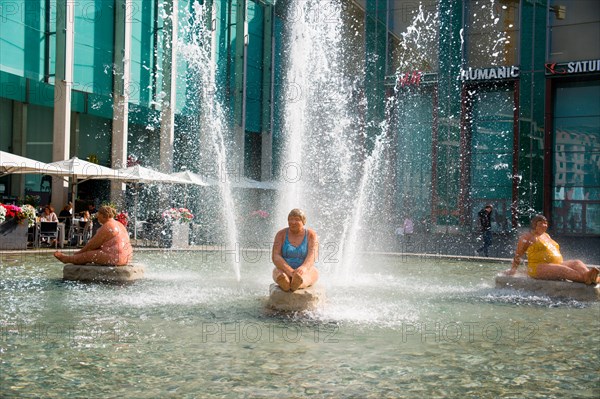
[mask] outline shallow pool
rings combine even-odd
[[[349,279],[338,281],[331,265],[322,265],[322,282],[327,289],[328,303],[324,310],[310,314],[276,315],[264,309],[271,271],[266,252],[240,257],[241,282],[235,281],[230,255],[213,252],[136,252],[136,260],[147,266],[146,279],[128,286],[62,282],[62,267],[48,254],[0,255],[0,385],[1,397],[89,398],[238,397],[346,397],[369,398],[396,397],[417,398],[421,397],[598,398],[600,394],[600,304],[534,297],[494,288],[494,276],[508,265],[422,258],[370,255],[356,262],[358,266]]]

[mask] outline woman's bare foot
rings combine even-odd
[[[596,284],[598,281],[598,276],[600,272],[600,270],[597,268],[593,267],[589,270],[585,283],[588,285]]]
[[[62,253],[63,252],[57,251],[54,254],[55,257],[60,261],[64,263],[67,263],[64,260],[64,258],[67,256]]]
[[[292,280],[290,286],[291,291],[295,291],[299,289],[299,287],[301,287],[304,281],[303,281],[302,277],[298,274],[294,274],[292,278]]]
[[[290,290],[290,283],[289,279],[286,275],[282,274],[277,277],[276,282],[282,290],[286,292]]]

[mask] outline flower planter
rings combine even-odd
[[[2,229],[2,227],[7,227],[9,223],[13,223],[13,221],[6,221],[0,225],[0,231],[6,230],[2,233],[0,233],[0,250],[22,250],[27,249],[27,242],[28,226],[26,220],[14,226],[7,229]]]

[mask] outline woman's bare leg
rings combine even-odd
[[[577,265],[573,265],[569,266],[561,264],[541,264],[537,266],[535,278],[545,280],[563,280],[565,279],[586,284],[590,284],[595,281],[598,274],[598,271],[594,269],[588,269],[584,266],[585,270],[583,270]]]
[[[55,252],[54,256],[59,260],[64,263],[68,263],[78,265],[82,265],[90,263],[93,263],[97,265],[114,265],[114,260],[111,255],[107,254],[100,250],[94,250],[92,251],[87,251],[82,253],[71,255],[66,255],[59,251]]]
[[[288,276],[280,270],[276,268],[275,267],[272,274],[273,278],[273,279],[279,286],[282,290],[286,292],[290,290],[290,280]]]
[[[314,284],[318,279],[319,275],[318,271],[315,267],[311,267],[301,276],[295,273],[292,278],[290,289],[293,291],[306,288]]]

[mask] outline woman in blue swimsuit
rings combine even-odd
[[[275,266],[273,273],[273,279],[283,291],[293,291],[311,286],[318,280],[319,274],[314,264],[318,256],[318,238],[316,232],[312,229],[306,227],[306,216],[303,210],[297,209],[293,209],[288,216],[288,223],[289,227],[281,230],[276,235],[274,241],[272,255],[272,260]]]

